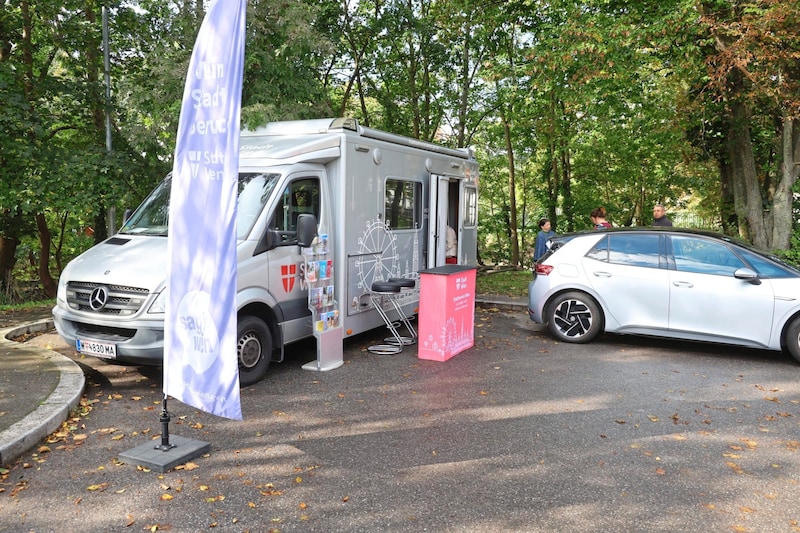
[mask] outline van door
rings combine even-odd
[[[272,237],[272,244],[268,254],[269,290],[275,299],[281,322],[284,343],[288,343],[308,335],[310,322],[308,318],[310,314],[308,307],[308,294],[303,272],[305,260],[297,243],[297,221],[300,214],[313,214],[319,222],[321,214],[320,209],[321,200],[320,180],[318,176],[301,174],[292,176],[281,192],[270,218],[268,230]]]
[[[457,263],[460,256],[460,238],[461,226],[459,213],[461,180],[456,178],[440,175],[431,175],[431,189],[429,209],[429,233],[427,267],[431,268],[449,263]],[[455,240],[455,245],[452,253],[448,251],[448,227],[453,229]],[[447,256],[454,253],[453,257]]]

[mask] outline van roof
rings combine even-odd
[[[474,154],[469,149],[455,149],[359,125],[356,119],[346,117],[305,120],[272,122],[253,130],[241,130],[240,151],[242,157],[252,157],[248,154],[257,151],[262,152],[254,157],[266,157],[282,159],[301,153],[307,153],[315,142],[310,138],[333,134],[338,139],[341,133],[415,148],[471,161],[475,161]],[[287,155],[280,155],[279,145],[284,145],[291,153]],[[289,145],[296,146],[296,151],[290,150]],[[300,137],[309,137],[301,140]]]

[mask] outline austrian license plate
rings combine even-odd
[[[101,358],[111,359],[116,358],[116,345],[113,344],[81,339],[76,339],[76,348],[79,353],[95,356]]]

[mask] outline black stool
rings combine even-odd
[[[418,336],[415,329],[410,322],[413,317],[408,317],[404,312],[401,305],[397,302],[396,297],[392,297],[392,302],[399,316],[409,335],[408,337],[403,337],[404,345],[410,345],[416,343]],[[399,285],[401,289],[410,289],[415,287],[415,282],[413,279],[405,278],[389,278],[388,282]]]
[[[378,312],[393,336],[385,339],[386,344],[373,345],[367,348],[370,352],[382,355],[393,355],[401,352],[402,348],[405,344],[397,329],[384,308],[383,304],[385,300],[389,300],[396,309],[398,307],[394,298],[401,292],[401,288],[400,284],[381,281],[377,281],[372,283],[370,290],[370,299],[374,307]]]

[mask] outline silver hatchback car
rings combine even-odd
[[[535,264],[534,278],[529,285],[529,316],[534,322],[548,325],[549,331],[558,340],[575,343],[588,343],[602,332],[634,334],[719,343],[774,350],[785,349],[800,362],[800,271],[776,258],[719,234],[692,230],[647,228],[627,228],[565,235],[551,240],[550,251]]]

